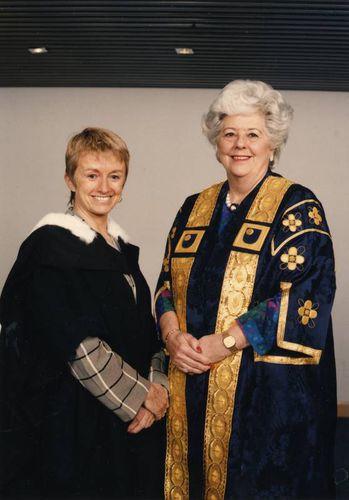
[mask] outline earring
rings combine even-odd
[[[272,169],[274,165],[274,152],[272,152],[272,153],[269,160],[268,167],[270,169]]]
[[[67,210],[72,213],[74,209],[75,193],[76,192],[71,192],[71,195],[69,201],[68,200]],[[73,195],[74,193],[74,197]]]

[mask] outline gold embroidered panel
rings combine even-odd
[[[232,418],[239,370],[243,352],[239,351],[214,366],[210,373],[205,425],[204,461],[206,486],[205,491],[205,499],[224,499],[227,476],[227,466],[230,436],[232,429]],[[233,251],[230,255],[223,282],[216,326],[216,333],[220,334],[232,325],[235,319],[246,311],[252,296],[259,255]]]
[[[211,220],[212,215],[216,204],[219,193],[224,183],[220,183],[214,185],[207,189],[202,192],[197,198],[187,223],[187,227],[193,228],[195,227],[208,226]]]
[[[229,328],[237,317],[243,314],[247,309],[249,305],[253,289],[255,276],[258,263],[258,255],[241,252],[232,251],[229,258],[224,277],[218,311],[216,326],[216,333],[221,333]]]
[[[234,242],[234,246],[238,247],[242,249],[248,249],[252,251],[260,251],[267,236],[269,232],[270,228],[267,226],[250,222],[245,222],[242,226]]]
[[[205,429],[204,461],[205,473],[205,498],[212,500],[224,500],[227,477],[227,465],[236,391],[240,366],[243,352],[241,351],[225,359],[221,363],[217,363],[210,373],[206,412]],[[259,258],[258,254],[246,253],[242,251],[231,251],[223,281],[216,325],[216,334],[220,334],[229,328],[237,317],[246,312],[251,301]],[[260,252],[267,236],[269,228],[258,222],[271,224],[285,194],[292,182],[282,178],[276,178],[269,176],[263,183],[248,213],[246,220],[234,241],[233,245],[252,250]]]
[[[249,211],[247,217],[248,220],[265,222],[266,223],[272,223],[274,219],[277,210],[286,192],[293,183],[293,182],[281,177],[276,177],[268,176],[266,179],[260,189]]]
[[[206,412],[204,453],[205,465],[205,499],[210,500],[223,500],[225,496],[225,492],[227,477],[227,469],[229,441],[232,429],[231,421],[235,402],[235,397],[242,355],[242,351],[239,351],[224,360],[213,369],[210,373],[208,400],[207,402],[209,411]]]
[[[170,362],[168,375],[170,384],[170,404],[167,416],[167,445],[165,471],[165,496],[166,500],[180,500],[189,499],[188,446],[188,433],[185,396],[186,375],[178,369]],[[171,266],[172,278],[173,297],[180,328],[184,333],[187,329],[186,320],[186,301],[187,289],[191,270],[194,260],[193,256],[190,258],[172,258]]]
[[[194,230],[184,230],[177,244],[175,249],[175,253],[194,253],[197,251],[201,241],[205,233],[205,230],[198,230],[192,229]]]

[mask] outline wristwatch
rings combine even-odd
[[[236,346],[236,338],[228,333],[227,332],[223,332],[222,335],[222,340],[223,344],[226,348],[230,350],[231,353],[234,353],[239,350]]]

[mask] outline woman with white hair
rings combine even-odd
[[[330,314],[335,290],[335,278],[331,237],[321,203],[310,190],[273,172],[272,168],[286,142],[293,111],[281,94],[263,82],[236,80],[227,85],[213,102],[203,121],[204,133],[216,149],[216,157],[226,170],[227,180],[187,198],[177,215],[168,237],[165,256],[156,294],[157,319],[170,359],[169,372],[171,400],[167,423],[166,498],[331,498],[333,494],[333,450],[336,413],[336,382]]]

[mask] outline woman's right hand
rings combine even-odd
[[[127,431],[132,434],[136,434],[143,430],[144,429],[148,428],[154,423],[155,419],[154,415],[148,410],[145,408],[141,406],[138,411],[136,415],[128,427]]]
[[[199,374],[207,371],[211,368],[209,359],[203,354],[198,340],[187,332],[181,332],[179,328],[179,322],[175,311],[167,311],[161,316],[159,321],[162,334],[162,339],[170,355],[171,361],[178,369],[186,373],[195,374]]]
[[[208,358],[202,354],[202,350],[197,339],[188,333],[179,331],[177,331],[168,336],[166,344],[166,348],[170,354],[171,362],[180,370],[186,373],[195,374],[203,373],[209,370],[211,366]]]

